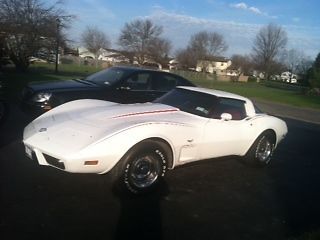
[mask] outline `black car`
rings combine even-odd
[[[38,115],[55,107],[66,102],[78,99],[98,99],[121,103],[136,103],[152,101],[161,96],[176,86],[194,86],[194,84],[180,76],[166,72],[132,67],[122,67],[119,66],[106,69],[91,75],[84,79],[77,79],[62,81],[57,81],[30,83],[23,91],[22,96],[22,109],[26,112],[30,113],[34,115]]]

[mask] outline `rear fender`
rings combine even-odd
[[[255,117],[248,119],[250,127],[251,127],[250,134],[250,140],[247,145],[244,152],[242,152],[241,156],[245,155],[257,138],[263,133],[267,131],[268,132],[273,136],[274,140],[275,148],[276,148],[279,142],[283,139],[287,132],[287,128],[286,123],[282,120],[278,118],[272,116],[266,115],[260,115],[262,116]]]

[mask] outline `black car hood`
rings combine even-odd
[[[35,92],[42,91],[50,90],[50,92],[57,90],[57,91],[62,90],[71,89],[69,90],[86,89],[98,88],[99,86],[93,83],[82,80],[64,80],[60,81],[56,81],[36,82],[32,82],[28,84],[28,87],[33,89]]]

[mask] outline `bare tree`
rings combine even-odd
[[[189,43],[187,47],[188,50],[191,51],[196,58],[194,61],[207,59],[208,53],[207,49],[208,41],[208,33],[206,32],[200,32],[196,34],[195,34],[190,37]]]
[[[195,52],[190,48],[188,47],[184,49],[180,49],[176,51],[175,55],[179,63],[180,67],[186,69],[190,68],[194,68],[196,66],[197,62],[197,57]]]
[[[207,49],[209,56],[218,56],[225,52],[228,48],[228,46],[222,35],[219,34],[215,32],[211,32],[213,33],[208,33],[208,44]]]
[[[299,51],[295,49],[289,49],[291,50],[287,50],[283,51],[281,58],[280,58],[282,63],[283,62],[287,68],[287,70],[293,73],[297,73],[298,67],[301,61],[304,57],[304,55],[302,51]]]
[[[219,56],[228,49],[228,46],[222,35],[218,33],[214,32],[201,31],[201,32],[194,34],[191,38],[189,43],[189,47],[195,51],[199,57],[208,59]]]
[[[242,74],[249,75],[250,71],[254,69],[253,68],[254,65],[251,60],[250,56],[246,55],[245,55],[236,54],[231,57],[232,64],[232,68],[238,70],[239,74],[239,76]]]
[[[297,73],[302,75],[306,75],[308,71],[312,66],[312,61],[310,57],[306,57],[302,58],[298,66]]]
[[[282,55],[281,60],[285,65],[287,70],[291,73],[303,75],[306,75],[308,71],[312,66],[312,61],[310,57],[306,57],[303,51],[298,50],[294,49],[289,49],[291,50],[285,50]]]
[[[65,28],[71,19],[70,16],[67,16],[64,11],[59,8],[59,1],[53,5],[48,7],[40,0],[0,0],[0,30],[3,36],[5,42],[4,47],[10,58],[18,70],[25,71],[29,65],[29,58],[37,53],[41,48],[50,48],[58,37],[57,34],[58,34],[56,20],[59,19],[60,23],[59,28]]]
[[[96,27],[90,27],[88,26],[84,31],[81,36],[81,40],[84,45],[84,47],[88,49],[90,52],[94,54],[95,58],[96,65],[97,67],[97,60],[101,49],[105,49],[110,48],[111,44],[108,38],[105,33],[100,30]]]
[[[153,46],[154,42],[158,40],[163,30],[161,26],[155,25],[152,21],[148,20],[140,20],[138,19],[126,24],[121,31],[120,36],[117,43],[121,46],[124,51],[132,54],[133,53],[137,60],[139,64],[143,64],[147,59],[150,55],[150,49],[155,49],[151,46]]]
[[[263,71],[264,71],[267,79],[272,73],[273,67],[275,67],[274,63],[278,62],[277,61],[276,57],[278,57],[281,52],[285,47],[287,43],[287,35],[285,31],[281,27],[274,24],[269,24],[269,25],[262,27],[256,36],[254,43],[253,50],[253,55],[256,63],[258,63]]]
[[[151,43],[149,47],[148,52],[153,59],[155,61],[163,65],[168,63],[168,57],[172,46],[170,41],[166,39],[161,38],[157,38]]]
[[[188,44],[186,48],[178,51],[176,55],[180,63],[188,67],[188,68],[193,67],[197,64],[197,60],[210,60],[220,55],[227,50],[228,46],[222,35],[218,33],[214,32],[201,31],[191,36]]]

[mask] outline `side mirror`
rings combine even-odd
[[[227,121],[232,120],[232,115],[229,113],[222,113],[220,117],[223,121]]]

